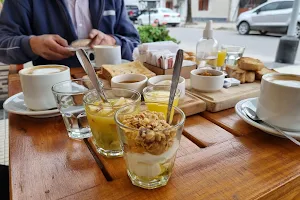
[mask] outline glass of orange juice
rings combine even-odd
[[[157,85],[153,86],[149,86],[143,89],[143,96],[146,104],[149,110],[153,111],[160,112],[164,113],[165,117],[167,116],[167,110],[169,101],[170,91],[170,86]],[[180,92],[180,91],[178,88],[177,91],[176,90],[174,101],[172,106],[175,107],[177,107],[179,102]],[[172,109],[171,116],[172,116],[173,111]]]
[[[226,50],[220,50],[218,53],[217,63],[217,67],[220,67],[222,71],[223,69],[224,71],[224,67],[227,54]]]

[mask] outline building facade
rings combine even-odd
[[[203,21],[212,20],[221,22],[232,21],[236,21],[238,14],[241,12],[240,5],[242,1],[246,5],[252,4],[252,2],[265,1],[263,0],[191,0],[192,6],[192,17],[195,22],[199,21]],[[159,7],[165,7],[170,8],[176,11],[181,14],[182,21],[185,21],[187,14],[187,0],[125,0],[125,4],[138,4],[140,9],[147,9],[148,7],[152,8]]]
[[[192,15],[193,21],[197,22],[198,21],[204,21],[211,20],[223,22],[230,21],[235,21],[237,17],[239,10],[239,0],[191,0]],[[172,8],[176,10],[181,14],[182,18],[182,20],[185,20],[187,15],[187,0],[165,0],[166,2],[166,7]]]

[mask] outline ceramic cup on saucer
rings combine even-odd
[[[268,123],[287,131],[300,131],[300,75],[273,73],[262,76],[260,96],[258,100],[257,109],[257,114],[260,119]]]
[[[21,84],[24,96],[24,100],[27,107],[32,110],[46,110],[56,108],[57,106],[51,90],[51,87],[55,84],[62,81],[70,80],[70,70],[67,66],[59,65],[39,65],[41,66],[36,66],[22,69],[19,73],[20,77]]]
[[[104,64],[121,64],[122,60],[121,55],[121,47],[118,45],[96,45],[93,47],[94,51],[96,64],[95,68],[102,68],[100,67]]]
[[[146,87],[148,78],[144,75],[138,74],[123,74],[113,77],[111,80],[111,87],[116,88],[130,89],[138,91],[140,93],[142,93],[143,89]]]

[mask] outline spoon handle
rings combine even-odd
[[[103,90],[103,86],[102,82],[98,79],[94,69],[87,55],[83,49],[79,49],[76,51],[76,55],[80,63],[89,77],[90,79],[92,84],[96,90],[98,94],[102,100],[104,102],[108,102],[108,101],[105,94]]]
[[[179,49],[177,53],[175,62],[173,70],[172,81],[171,87],[169,100],[167,114],[166,122],[169,123],[171,123],[170,120],[171,113],[174,100],[174,96],[175,97],[178,84],[181,71],[182,64],[183,60],[183,50]]]
[[[265,122],[264,120],[264,123],[273,128],[283,135],[291,141],[297,145],[300,146],[300,142],[291,136],[289,135],[284,131],[277,127]]]

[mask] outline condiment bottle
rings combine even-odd
[[[196,51],[196,56],[198,67],[209,67],[216,68],[217,64],[218,50],[218,41],[213,38],[212,21],[212,20],[208,21],[205,28],[203,31],[203,37],[197,42]]]

